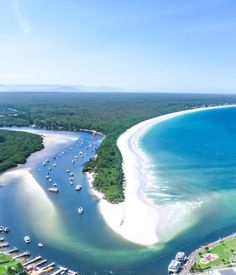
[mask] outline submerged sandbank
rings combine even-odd
[[[169,240],[196,222],[197,218],[193,211],[201,207],[200,201],[194,201],[173,202],[173,204],[163,205],[155,205],[147,199],[142,191],[142,187],[147,184],[149,180],[146,168],[149,163],[148,159],[138,145],[138,141],[143,134],[149,129],[156,124],[175,117],[201,111],[214,109],[218,108],[235,107],[235,105],[228,105],[226,106],[221,106],[195,109],[182,111],[168,114],[153,118],[138,124],[129,129],[118,138],[117,143],[123,158],[123,169],[125,176],[125,202],[114,205],[103,199],[100,193],[94,193],[100,197],[99,207],[102,215],[107,223],[113,230],[124,238],[134,243],[147,246],[153,245],[161,241],[165,241]]]
[[[27,159],[26,164],[19,164],[16,168],[12,168],[5,172],[0,175],[0,185],[4,186],[10,182],[16,182],[18,191],[21,195],[32,199],[28,200],[33,202],[34,200],[35,204],[30,204],[30,209],[33,207],[37,209],[32,217],[32,224],[40,217],[50,217],[49,220],[56,216],[56,210],[53,204],[49,198],[47,194],[40,185],[32,174],[31,170],[39,163],[48,158],[61,145],[65,145],[74,141],[78,139],[78,136],[67,133],[58,133],[46,131],[38,129],[12,128],[7,128],[8,130],[21,131],[33,133],[40,135],[43,137],[44,148],[41,150],[31,154]],[[39,204],[42,207],[38,207]]]

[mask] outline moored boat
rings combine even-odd
[[[176,260],[172,260],[169,265],[168,268],[168,270],[169,274],[173,274],[173,273],[175,274],[179,272],[181,268],[181,264],[180,262]]]
[[[31,241],[30,237],[28,236],[24,236],[24,239],[25,243],[29,244]]]
[[[82,207],[79,207],[78,209],[78,213],[81,214],[84,212],[84,211]]]
[[[42,248],[44,245],[42,243],[38,243],[38,247]]]
[[[50,192],[57,193],[59,192],[59,189],[55,187],[52,187],[48,188],[49,193]]]
[[[76,185],[76,186],[75,190],[78,191],[79,191],[83,188],[82,187],[81,185]]]

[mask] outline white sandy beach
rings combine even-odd
[[[108,202],[102,198],[102,194],[94,193],[100,198],[99,207],[102,215],[106,222],[113,230],[124,238],[134,243],[146,246],[154,245],[156,243],[170,239],[188,227],[195,223],[196,220],[191,215],[192,210],[201,206],[198,202],[189,202],[177,203],[168,206],[160,205],[154,205],[148,200],[147,200],[142,192],[142,185],[148,184],[148,176],[145,170],[148,160],[140,149],[137,143],[138,139],[153,125],[172,118],[194,112],[199,112],[207,108],[200,108],[190,110],[182,111],[156,117],[140,123],[129,129],[118,138],[117,143],[123,158],[123,168],[126,182],[125,191],[125,202],[115,205]],[[218,107],[208,107],[207,109],[223,108],[231,106],[220,106]]]
[[[73,135],[72,133],[57,132],[53,132],[36,129],[23,129],[21,130],[37,134],[43,136],[44,149],[34,153],[28,158],[26,164],[19,165],[15,168],[13,168],[5,172],[0,175],[0,183],[2,186],[12,182],[16,182],[17,193],[19,194],[18,199],[20,200],[24,197],[24,206],[20,211],[24,211],[24,214],[29,218],[32,227],[37,235],[44,240],[48,238],[51,242],[58,243],[64,233],[63,233],[63,225],[59,218],[59,214],[53,203],[51,201],[47,193],[43,189],[31,173],[31,169],[38,163],[42,163],[46,159],[50,157],[60,145],[66,145],[78,139],[78,134]],[[44,226],[44,230],[38,230],[42,223]],[[16,128],[17,131],[22,129]],[[55,227],[58,230],[55,232]],[[15,128],[11,129],[15,131]],[[25,207],[26,203],[28,207]]]

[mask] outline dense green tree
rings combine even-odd
[[[18,164],[25,163],[26,159],[30,154],[43,148],[42,137],[38,135],[33,134],[24,132],[9,131],[5,130],[0,130],[0,173],[12,167],[14,167]]]
[[[38,127],[42,128],[75,131],[79,131],[81,128],[92,129],[103,133],[105,137],[97,153],[97,157],[85,165],[84,171],[94,170],[95,174],[94,187],[103,192],[108,200],[115,203],[122,201],[124,198],[124,179],[122,169],[122,157],[116,145],[117,138],[126,130],[132,126],[142,121],[153,117],[172,112],[202,106],[225,104],[231,104],[236,102],[236,97],[233,95],[213,95],[191,94],[169,94],[147,93],[52,93],[0,93],[0,126],[22,126],[34,124]],[[6,161],[5,166],[10,164]],[[21,159],[19,155],[16,159]]]

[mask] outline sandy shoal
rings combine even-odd
[[[175,117],[205,110],[220,108],[235,107],[234,105],[228,105],[226,106],[221,106],[195,109],[177,112],[164,115],[147,120],[136,125],[129,129],[120,136],[117,141],[118,146],[123,158],[123,169],[125,177],[125,201],[118,204],[112,204],[103,199],[103,195],[91,188],[92,192],[99,198],[99,207],[102,215],[106,223],[118,234],[129,241],[140,245],[149,246],[172,238],[197,221],[191,215],[191,210],[202,205],[197,202],[176,202],[171,205],[155,205],[145,197],[142,191],[142,185],[148,184],[149,179],[145,168],[147,164],[147,158],[138,145],[138,141],[142,135],[154,125],[161,122]],[[91,186],[93,179],[93,175],[89,175],[88,178]]]

